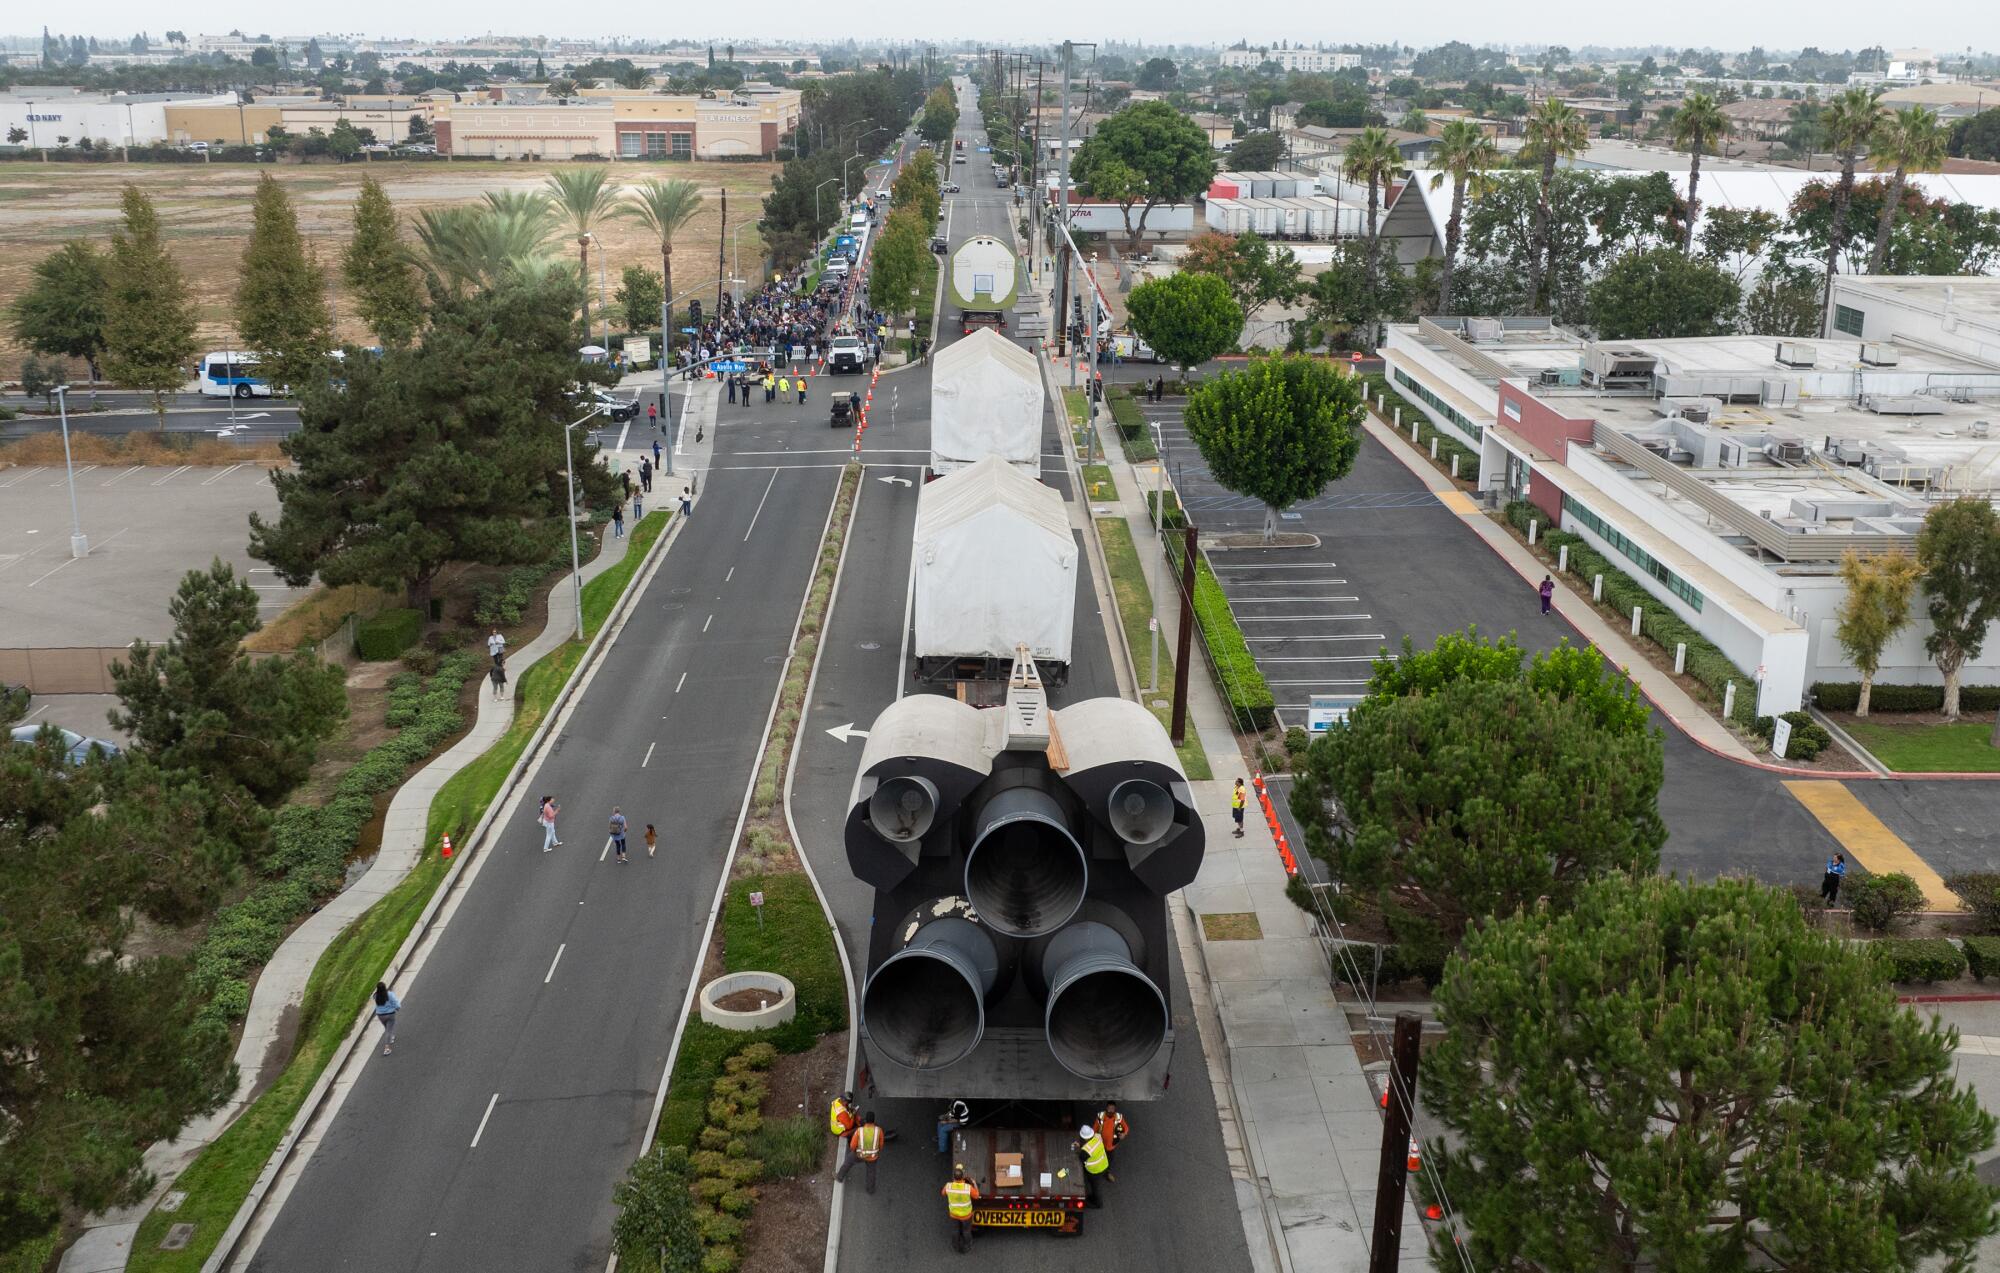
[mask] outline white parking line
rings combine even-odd
[[[557,965],[566,947],[566,942],[559,945],[543,981],[545,985],[550,983]]]
[[[110,486],[141,471],[144,466],[136,465],[111,477],[100,483],[101,487]]]
[[[1215,570],[1273,570],[1300,569],[1324,567],[1336,567],[1338,563],[1330,561],[1277,564],[1246,564],[1228,563],[1214,565]]]
[[[1342,679],[1314,678],[1301,680],[1275,680],[1267,681],[1267,685],[1280,686],[1309,685],[1314,686],[1325,685],[1329,686],[1366,685],[1371,678]]]
[[[1320,635],[1297,635],[1262,637],[1245,636],[1248,644],[1271,644],[1364,641],[1383,641],[1387,639],[1385,634],[1322,634]]]
[[[222,470],[200,484],[205,487],[219,481],[240,468],[244,467],[244,463],[238,463]]]
[[[1356,596],[1334,596],[1320,597],[1235,598],[1230,599],[1232,605],[1295,603],[1308,602],[1354,602],[1360,599]]]
[[[1248,579],[1234,582],[1236,587],[1278,587],[1301,586],[1343,585],[1349,582],[1344,578],[1328,578],[1326,579]]]
[[[170,481],[179,474],[186,471],[192,467],[191,465],[183,465],[164,476],[148,484],[155,487],[165,484]]]
[[[74,476],[79,476],[92,471],[101,466],[95,464],[89,464],[75,470]],[[69,478],[67,475],[62,481],[54,482],[50,484],[52,487],[65,485]]]
[[[677,682],[674,693],[678,694],[684,684],[688,674],[684,671],[680,676]]]
[[[470,1144],[470,1148],[477,1148],[486,1126],[497,1103],[497,1090],[491,1097]]]
[[[1270,623],[1293,622],[1300,623],[1326,621],[1372,620],[1373,616],[1365,613],[1349,615],[1327,615],[1288,617],[1245,616],[1238,619],[1239,623],[1248,622]]]
[[[1380,658],[1394,661],[1397,656],[1393,654],[1385,655],[1341,656],[1332,655],[1324,656],[1279,656],[1258,659],[1258,663],[1371,663]]]
[[[0,482],[0,488],[10,487],[22,483],[46,470],[47,466],[38,466],[32,469],[26,470],[6,482]]]
[[[646,752],[642,759],[641,766],[643,768],[647,766],[656,746],[656,741],[650,742]]]
[[[701,631],[705,633],[708,631],[714,616],[712,612],[705,621]]]

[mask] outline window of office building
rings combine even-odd
[[[650,156],[657,157],[666,155],[666,134],[654,132],[645,133],[646,147],[646,153]]]
[[[684,132],[672,133],[672,155],[678,159],[690,159],[692,155],[692,134]]]
[[[643,139],[641,135],[636,133],[626,133],[620,135],[620,153],[622,157],[632,158],[640,156],[642,152]]]
[[[1476,446],[1481,443],[1480,428],[1435,393],[1400,367],[1395,367],[1394,379],[1434,411],[1447,420],[1463,434],[1467,440]]]
[[[1862,336],[1864,328],[1864,312],[1844,305],[1835,304],[1833,326],[1836,331],[1856,337]]]
[[[1698,613],[1703,610],[1703,597],[1699,591],[1585,506],[1566,494],[1562,508],[1602,541],[1616,550],[1662,584],[1673,594]]]

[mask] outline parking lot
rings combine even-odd
[[[167,606],[183,575],[220,557],[259,592],[259,614],[268,619],[290,604],[297,592],[246,554],[249,512],[275,517],[278,503],[265,468],[241,464],[221,467],[131,467],[78,465],[75,477],[77,509],[90,546],[86,558],[70,555],[71,511],[62,465],[0,469],[0,585],[8,597],[0,646],[17,648],[118,647],[136,638],[160,640],[172,632]]]

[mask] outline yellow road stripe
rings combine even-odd
[[[1468,494],[1460,490],[1452,489],[1433,492],[1450,511],[1462,516],[1477,516],[1480,512],[1479,507]]]
[[[1944,885],[1942,879],[1841,782],[1787,780],[1782,784],[1826,829],[1855,861],[1872,874],[1899,872],[1910,876],[1924,892],[1929,909],[1955,911],[1963,909],[1955,897]]]

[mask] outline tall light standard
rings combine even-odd
[[[566,425],[563,431],[565,447],[565,473],[568,501],[569,524],[572,552],[572,578],[575,636],[580,642],[584,637],[584,626],[581,600],[580,557],[576,527],[576,501],[577,475],[574,468],[573,453],[570,434],[572,430],[586,423],[605,409],[600,404],[578,420]]]
[[[843,164],[842,184],[843,188],[843,200],[849,199],[847,178],[848,172],[848,166],[855,159],[863,158],[864,153],[861,149],[861,145],[868,138],[877,134],[889,131],[886,127],[879,126],[861,134],[855,141],[856,153]]]
[[[65,458],[65,467],[72,513],[73,532],[71,538],[72,558],[82,558],[88,554],[88,539],[81,529],[74,482],[74,474],[67,423],[66,396],[68,388],[67,384],[57,386],[54,391],[59,407]]]
[[[744,222],[731,232],[731,278],[740,284],[743,280],[741,275],[737,236],[746,228],[752,228],[755,223]],[[736,291],[738,305],[741,300],[740,286]]]
[[[1161,424],[1157,421],[1149,421],[1154,438],[1156,454],[1155,472],[1154,526],[1158,553],[1153,562],[1151,588],[1153,611],[1151,625],[1151,657],[1149,665],[1149,690],[1157,690],[1160,625],[1160,600],[1161,570],[1166,554],[1162,532],[1163,522],[1165,472],[1164,440]]]
[[[820,210],[820,192],[826,185],[842,179],[838,178],[828,178],[817,185],[814,189],[815,219],[815,228],[819,225],[822,218]]]
[[[608,308],[604,254],[602,242],[594,233],[588,233],[584,236],[598,249],[600,272],[600,316],[602,321],[601,336],[601,345],[606,351],[607,359],[609,354],[608,317]],[[587,277],[582,281],[587,295]]]

